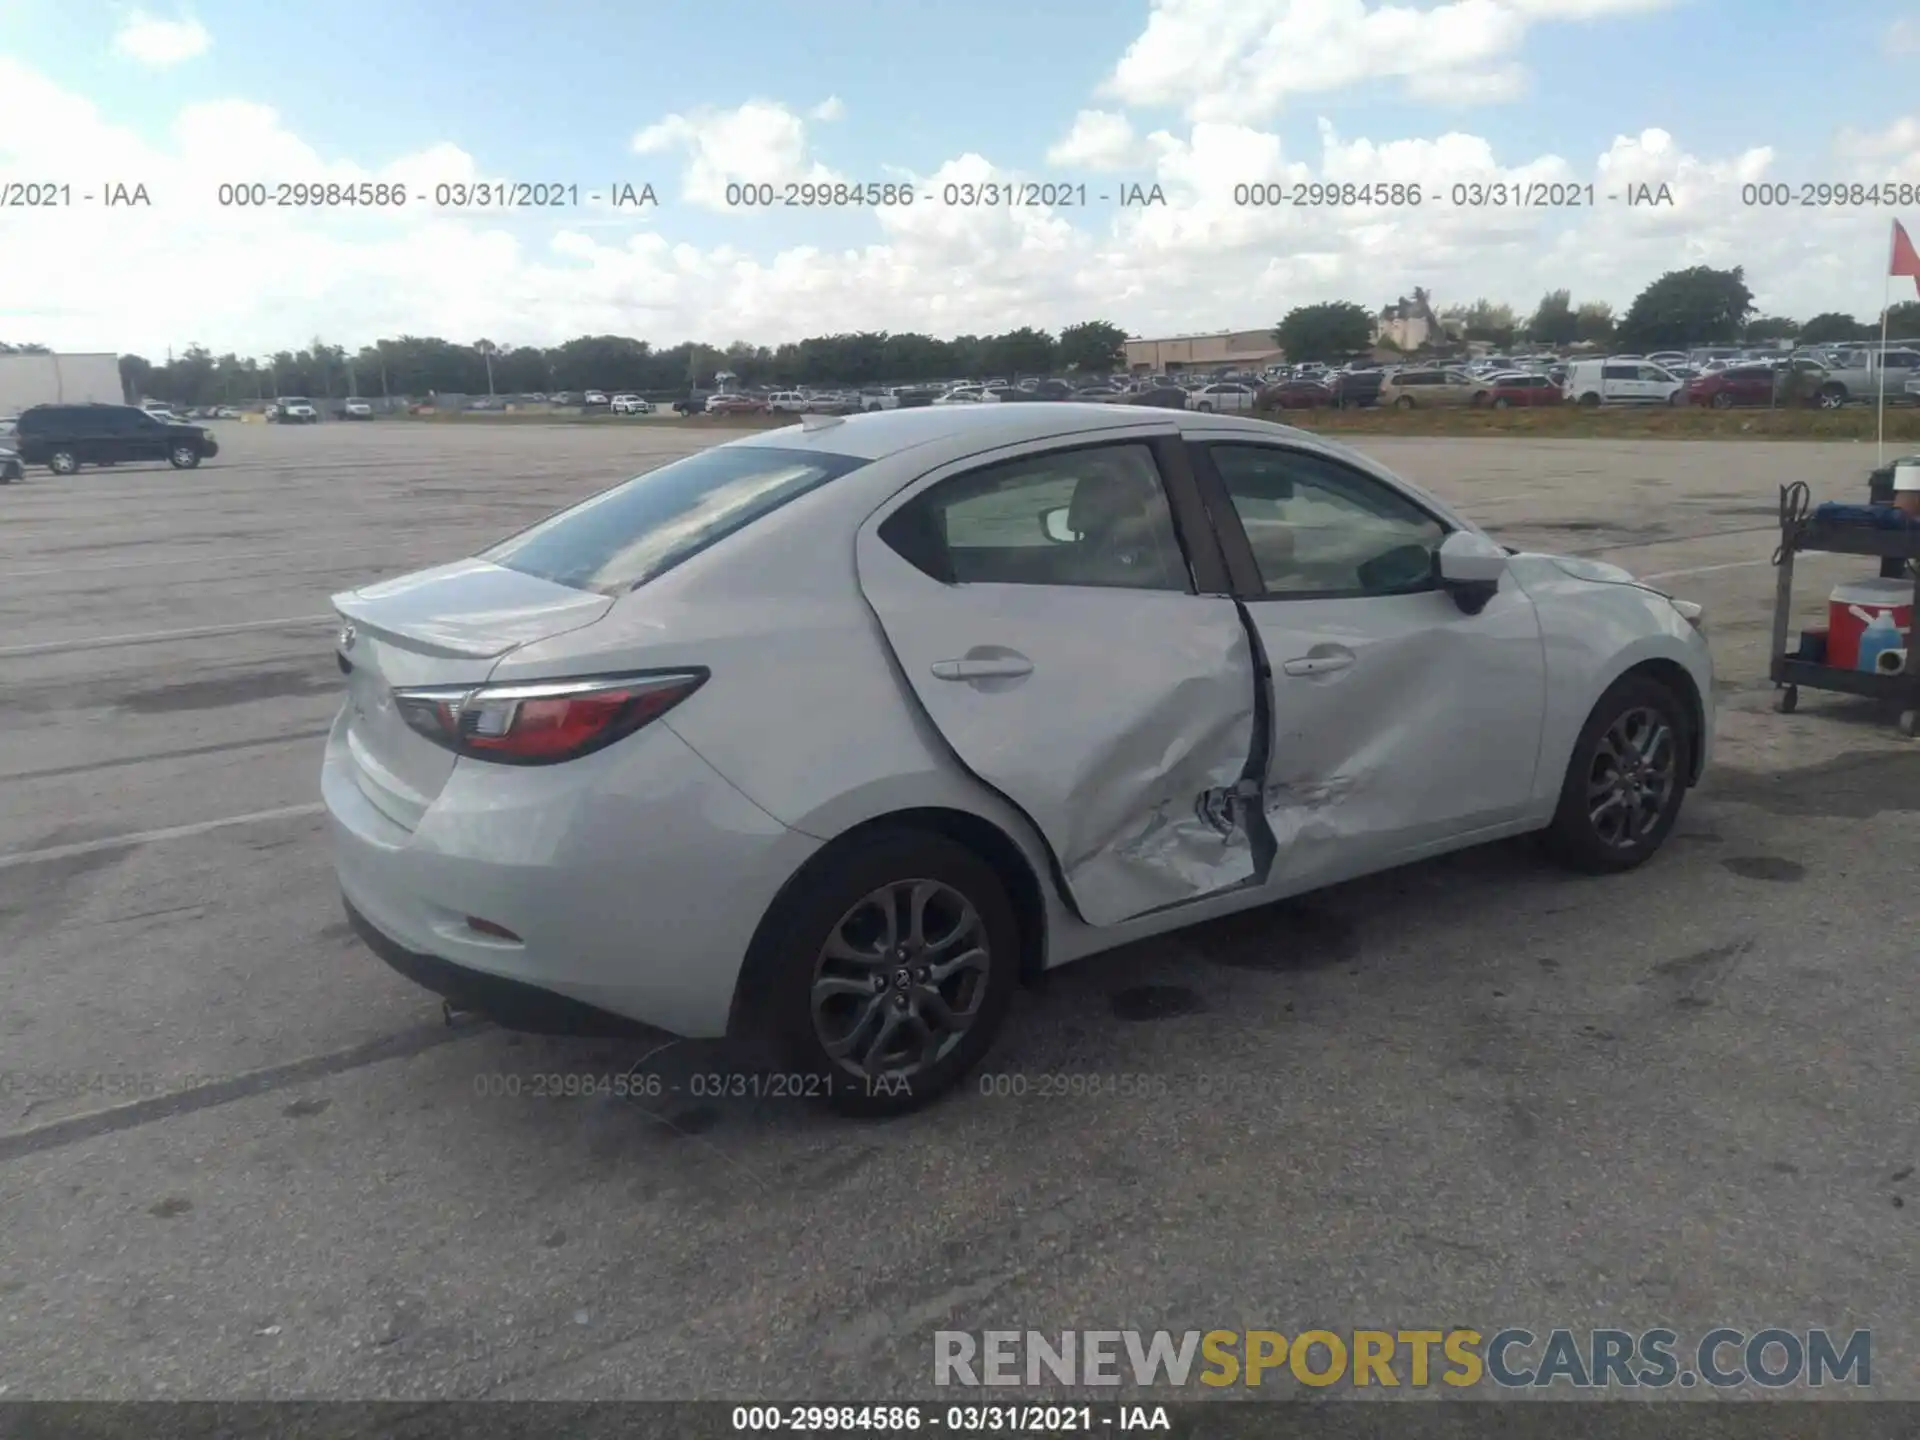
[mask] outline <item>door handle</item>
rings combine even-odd
[[[1291,676],[1309,676],[1328,673],[1346,669],[1354,663],[1355,657],[1350,651],[1328,655],[1320,655],[1298,658],[1285,662],[1282,667],[1284,674]]]
[[[1031,674],[1034,668],[1031,662],[1023,657],[1001,657],[977,659],[969,658],[946,660],[933,663],[930,670],[934,677],[942,680],[961,682],[997,678],[1020,678]]]

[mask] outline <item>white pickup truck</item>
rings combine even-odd
[[[1920,349],[1890,349],[1883,353],[1873,350],[1839,351],[1826,356],[1827,372],[1815,395],[1815,404],[1826,409],[1838,409],[1849,403],[1877,404],[1881,391],[1883,365],[1885,393],[1889,401],[1898,404],[1914,403],[1920,392],[1911,389],[1912,382],[1920,378]]]

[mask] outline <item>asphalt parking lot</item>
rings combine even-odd
[[[1517,844],[1460,855],[1086,962],[1023,997],[988,1075],[1025,1077],[1024,1095],[962,1094],[906,1121],[864,1126],[790,1104],[533,1097],[535,1075],[620,1073],[641,1056],[634,1043],[537,1040],[461,1023],[362,950],[343,921],[316,810],[319,751],[338,691],[326,597],[350,585],[465,554],[556,507],[715,437],[681,429],[395,424],[289,429],[223,424],[221,456],[194,472],[130,465],[0,491],[0,1071],[0,1393],[31,1397],[871,1397],[930,1394],[935,1329],[1674,1326],[1873,1327],[1875,1395],[1920,1397],[1912,1270],[1920,1212],[1914,813],[1920,806],[1920,753],[1866,702],[1808,693],[1795,716],[1773,715],[1764,670],[1777,485],[1804,478],[1819,498],[1863,499],[1871,446],[1383,439],[1369,448],[1511,541],[1611,558],[1706,604],[1721,677],[1717,765],[1663,855],[1636,875],[1569,879]],[[1811,624],[1831,583],[1872,563],[1811,557],[1799,572]],[[1041,1093],[1070,1076],[1157,1076],[1151,1095]]]

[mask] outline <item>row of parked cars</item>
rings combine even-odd
[[[1063,401],[1142,405],[1220,413],[1386,406],[1402,409],[1459,406],[1501,409],[1558,405],[1699,405],[1713,408],[1802,402],[1828,409],[1878,397],[1884,369],[1886,393],[1891,401],[1920,400],[1920,349],[1833,349],[1790,353],[1707,346],[1693,351],[1600,357],[1490,356],[1467,361],[1386,365],[1362,359],[1340,367],[1318,362],[1200,375],[957,380],[943,384],[845,389],[810,388],[697,390],[675,402],[672,409],[683,415],[842,415],[921,406]],[[550,396],[554,403],[608,404],[615,413],[652,414],[651,404],[638,396]]]

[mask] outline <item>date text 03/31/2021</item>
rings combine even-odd
[[[841,1405],[739,1405],[731,1410],[731,1429],[737,1433],[792,1435],[862,1434],[894,1435],[924,1431],[961,1433],[1075,1434],[1173,1430],[1166,1407],[1152,1404],[1060,1404],[1026,1403],[944,1405],[909,1403]]]
[[[443,210],[502,211],[571,209],[585,205],[627,210],[656,208],[660,202],[654,186],[646,181],[616,181],[597,186],[568,181],[472,181],[442,182],[429,187],[388,181],[236,181],[219,184],[214,193],[215,204],[225,209],[334,209],[389,211],[418,207]]]
[[[1098,205],[1137,208],[1169,204],[1161,185],[1135,182],[1090,185],[1071,181],[946,182],[938,186],[905,181],[871,182],[739,182],[726,185],[723,198],[727,208],[745,210],[773,209],[904,208],[919,205],[966,209],[1017,208],[1086,208]]]

